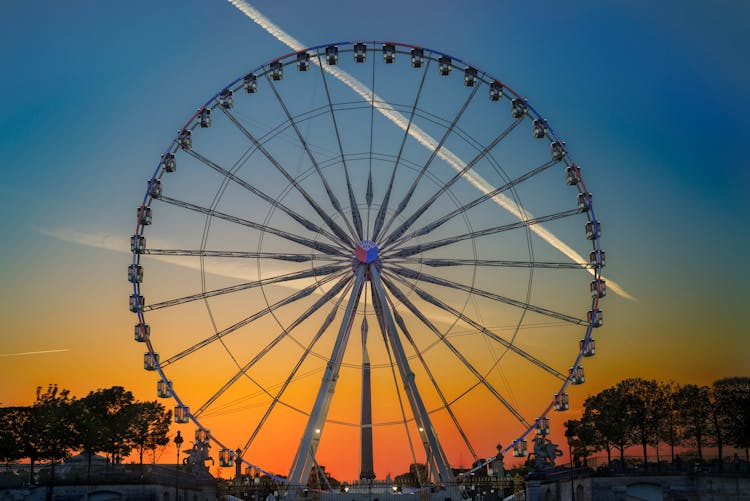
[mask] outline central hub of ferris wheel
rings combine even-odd
[[[368,240],[361,240],[355,249],[355,253],[356,257],[361,263],[368,264],[373,262],[378,259],[378,248],[374,241]]]

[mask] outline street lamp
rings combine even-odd
[[[575,501],[574,485],[573,476],[573,463],[572,448],[574,440],[575,434],[571,421],[565,422],[566,428],[565,435],[568,445],[569,449],[570,465],[570,476],[571,498],[572,501]]]
[[[241,487],[242,475],[241,471],[242,465],[241,454],[242,456],[242,450],[238,447],[235,451],[235,478],[234,482],[235,490],[235,494],[239,494],[241,491]]]
[[[179,501],[179,482],[180,460],[180,449],[182,444],[184,440],[182,436],[180,431],[178,430],[177,434],[174,439],[174,443],[176,447],[177,453],[176,475],[175,496],[175,501]]]

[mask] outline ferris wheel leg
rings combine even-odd
[[[334,392],[339,372],[352,327],[355,314],[363,288],[365,280],[365,265],[360,264],[355,271],[355,281],[331,356],[325,370],[314,406],[310,414],[306,427],[290,469],[288,480],[290,487],[297,489],[300,498],[302,489],[306,486],[314,462],[314,458],[323,430]]]
[[[446,456],[439,441],[435,430],[417,388],[414,378],[414,374],[411,370],[392,315],[388,306],[386,295],[377,266],[370,266],[370,280],[374,293],[375,305],[386,329],[386,335],[393,351],[404,389],[417,425],[419,434],[425,448],[426,456],[440,478],[436,479],[436,483],[443,483],[449,491],[454,488],[455,480]],[[455,499],[451,492],[450,498]]]

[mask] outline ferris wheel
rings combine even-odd
[[[175,399],[174,421],[196,425],[196,439],[214,446],[224,467],[238,461],[300,487],[323,465],[338,465],[340,477],[371,480],[424,463],[424,484],[456,482],[455,467],[480,468],[498,454],[527,455],[527,441],[549,433],[549,415],[568,409],[568,387],[584,382],[583,359],[596,353],[592,331],[603,324],[599,302],[607,290],[601,272],[606,262],[591,196],[564,142],[530,103],[500,80],[458,58],[429,48],[379,41],[343,42],[313,47],[271,60],[225,85],[190,117],[161,157],[139,206],[128,276],[133,288],[129,307],[136,315],[135,340],[145,344],[144,368],[157,374],[157,396]]]

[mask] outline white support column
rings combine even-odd
[[[365,281],[365,265],[360,263],[355,271],[355,281],[331,356],[325,370],[314,406],[311,412],[303,435],[291,466],[288,479],[290,487],[302,488],[307,482],[313,465],[313,461],[328,413],[338,377],[339,372],[352,327],[354,317]]]
[[[425,451],[429,462],[434,464],[440,476],[440,480],[450,489],[455,480],[451,469],[417,388],[414,379],[414,374],[411,370],[386,299],[385,292],[376,266],[370,266],[370,280],[373,290],[376,294],[386,330],[386,334],[395,356],[404,389],[409,401],[414,418],[419,428],[419,434],[425,447]]]

